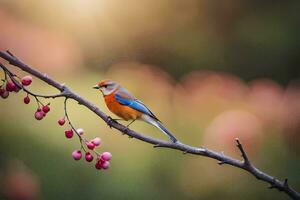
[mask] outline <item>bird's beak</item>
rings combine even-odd
[[[101,88],[97,85],[93,86],[93,89],[97,89]]]

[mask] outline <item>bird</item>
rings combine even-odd
[[[127,127],[135,121],[140,120],[148,123],[156,127],[165,134],[166,134],[173,143],[177,143],[178,141],[163,125],[162,123],[145,104],[134,96],[127,90],[118,83],[109,79],[105,79],[107,80],[102,80],[96,84],[93,88],[101,91],[105,101],[106,105],[110,111],[125,121],[132,120],[127,126]]]

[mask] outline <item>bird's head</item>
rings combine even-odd
[[[108,95],[115,91],[119,86],[119,84],[114,81],[110,80],[103,80],[98,83],[98,84],[93,87],[95,89],[99,89],[102,93],[104,95]]]

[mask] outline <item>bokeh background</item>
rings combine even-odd
[[[127,0],[63,0],[44,1],[24,0],[0,0],[0,50],[9,50],[25,62],[68,86],[100,107],[104,112],[109,113],[99,93],[91,89],[99,80],[109,78],[117,80],[150,107],[174,135],[187,144],[207,147],[240,158],[234,143],[234,137],[240,138],[254,164],[264,171],[281,179],[288,177],[290,183],[295,189],[300,190],[300,60],[299,51],[300,19],[299,15],[300,1],[296,0],[283,1],[233,0],[226,1],[196,0],[183,1],[177,0]],[[57,121],[63,114],[63,99],[43,100],[44,104],[51,101],[51,111],[43,121],[36,121],[33,116],[36,108],[34,103],[26,105],[22,102],[25,95],[22,91],[0,102],[0,199],[18,200],[47,199],[182,199],[288,199],[285,194],[267,189],[267,185],[257,180],[246,172],[225,165],[220,167],[215,160],[189,155],[166,149],[155,149],[150,145],[118,134],[88,110],[74,102],[69,102],[69,114],[75,126],[84,129],[87,138],[102,137],[103,144],[99,151],[111,151],[114,158],[108,171],[96,171],[94,166],[83,161],[74,162],[70,152],[80,147],[77,140],[65,140],[63,128],[58,126]],[[157,138],[166,139],[157,129],[137,121],[131,128]],[[50,95],[56,91],[35,78],[30,90]],[[21,77],[24,72],[16,71]]]

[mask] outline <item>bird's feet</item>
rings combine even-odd
[[[132,123],[136,121],[136,119],[133,120],[127,125],[126,126],[128,129],[129,127]]]
[[[128,125],[127,124],[123,130],[124,135],[126,133],[130,130],[129,127],[135,120],[132,120]]]
[[[109,116],[108,117],[107,123],[110,128],[112,128],[112,124],[115,123],[117,123],[117,120],[112,118]]]

